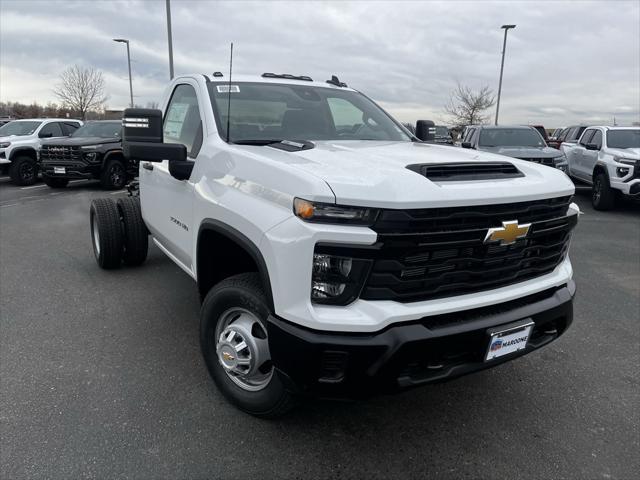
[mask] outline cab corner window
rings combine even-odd
[[[172,96],[165,115],[163,130],[164,142],[182,144],[186,146],[188,156],[192,158],[196,157],[202,144],[202,124],[195,89],[190,85],[183,84],[176,87]]]

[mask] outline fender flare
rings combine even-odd
[[[37,151],[34,147],[30,146],[19,146],[14,149],[12,149],[10,154],[9,156],[9,160],[13,161],[17,155],[19,155],[24,152],[28,152],[31,156],[31,154],[35,155],[36,159],[36,163],[38,160],[38,156]]]
[[[126,168],[128,162],[127,161],[124,157],[123,153],[122,148],[118,149],[108,150],[103,156],[101,163],[101,169],[103,169],[106,163],[114,154],[118,154],[122,155]]]
[[[208,230],[213,231],[226,237],[242,247],[252,258],[258,267],[258,273],[265,288],[265,292],[267,300],[272,312],[275,312],[274,307],[271,283],[266,263],[262,254],[254,242],[239,231],[232,227],[215,219],[207,218],[201,222],[198,233],[196,248],[196,258],[198,258],[199,244],[202,232]],[[196,279],[199,275],[196,266]]]

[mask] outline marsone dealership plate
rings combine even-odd
[[[534,323],[528,319],[520,322],[488,330],[490,336],[488,349],[484,360],[487,361],[525,349]]]

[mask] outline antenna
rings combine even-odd
[[[227,138],[226,140],[228,144],[230,140],[230,115],[231,93],[232,70],[233,52],[233,41],[230,46],[230,65],[229,72],[228,93],[228,97],[227,120]]]

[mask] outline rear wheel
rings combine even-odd
[[[227,399],[241,410],[258,417],[271,418],[281,416],[293,407],[294,399],[284,386],[271,361],[266,326],[269,310],[259,277],[256,273],[244,273],[225,279],[211,289],[204,300],[201,312],[201,322],[200,337],[202,352],[210,374],[220,390]]]
[[[18,185],[24,186],[36,183],[37,179],[38,169],[36,161],[32,158],[28,156],[19,156],[12,160],[9,170],[9,174],[13,182]]]
[[[111,269],[119,267],[121,263],[123,251],[123,239],[122,226],[116,202],[112,199],[108,198],[100,198],[92,201],[90,212],[90,222],[92,243],[95,257],[99,266],[104,269]]]
[[[616,191],[610,187],[608,176],[605,173],[601,172],[596,174],[592,187],[592,205],[597,210],[609,210],[614,208],[616,200]]]
[[[107,161],[100,178],[102,187],[106,189],[113,189],[115,190],[124,188],[127,178],[127,174],[125,166],[122,160],[118,159],[111,159]]]
[[[117,205],[122,222],[124,235],[123,240],[123,259],[126,264],[132,266],[140,265],[146,260],[148,249],[148,232],[142,218],[139,198],[135,197],[118,198]]]
[[[52,188],[63,188],[67,186],[69,182],[69,179],[63,178],[59,178],[51,177],[43,175],[43,180],[46,185]]]

